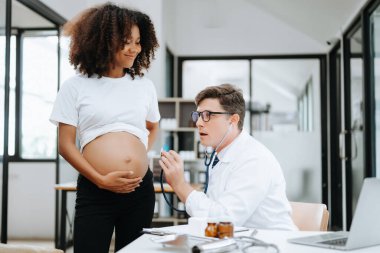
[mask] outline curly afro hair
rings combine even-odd
[[[155,51],[159,46],[152,21],[147,15],[138,11],[119,7],[110,3],[90,8],[82,12],[75,18],[64,25],[63,30],[63,34],[71,37],[69,60],[72,65],[81,73],[90,77],[96,74],[99,78],[107,74],[115,61],[115,56],[117,52],[123,49],[126,42],[131,35],[131,29],[133,25],[137,25],[140,32],[140,41],[142,49],[136,58],[133,65],[130,69],[125,69],[126,73],[130,74],[133,79],[135,75],[144,76],[143,70],[149,68],[152,60],[155,55]]]

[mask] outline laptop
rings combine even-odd
[[[348,250],[372,246],[380,244],[380,201],[379,197],[380,191],[380,179],[376,178],[366,178],[364,181],[359,198],[354,216],[352,222],[350,232],[333,232],[325,234],[296,238],[288,239],[288,242],[299,244],[335,249],[342,250]]]

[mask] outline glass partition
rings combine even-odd
[[[4,102],[5,74],[5,53],[6,47],[5,45],[6,41],[5,37],[6,5],[6,0],[0,0],[0,172],[0,196],[2,196],[2,182],[3,164],[4,142]],[[2,208],[0,208],[0,218],[2,213]],[[0,231],[0,237],[1,235],[1,229]],[[1,219],[0,224],[1,226]]]
[[[15,124],[16,120],[16,114],[15,110],[16,106],[16,39],[14,35],[11,36],[10,45],[10,55],[9,78],[9,115],[8,142],[8,155],[11,156],[15,155],[15,145],[16,131],[15,133],[16,128]]]
[[[182,98],[194,99],[198,92],[208,86],[219,85],[219,84],[228,83],[235,85],[242,89],[244,98],[247,104],[251,101],[249,83],[249,60],[224,60],[187,60],[183,62],[182,69],[183,76],[182,77]],[[244,128],[248,131],[250,131],[250,126],[249,122],[250,114],[247,110],[245,117],[245,121]]]
[[[246,100],[250,98],[249,89],[249,60],[189,60],[184,62],[182,66],[183,70],[183,92],[182,97],[185,98],[194,99],[197,93],[204,88],[208,86],[217,85],[225,83],[230,83],[240,87],[243,91],[244,97]]]
[[[6,42],[5,33],[6,11],[6,0],[0,0],[0,157],[2,157],[4,152],[4,118],[4,102],[5,76],[5,62]]]
[[[315,98],[315,93],[320,88],[319,81],[320,77],[319,68],[319,61],[315,59],[288,59],[284,60],[252,60],[252,106],[253,112],[252,119],[253,131],[279,131],[283,132],[308,131],[313,131],[315,128]]]
[[[375,98],[375,114],[376,134],[375,132],[376,138],[376,168],[376,176],[380,178],[380,6],[378,6],[376,10],[371,14],[370,18],[371,26],[373,27],[371,37],[372,40],[371,43],[373,55],[372,54],[373,59],[372,60],[374,65],[373,70],[374,68],[374,78],[375,84],[374,82]]]
[[[348,161],[351,163],[352,201],[352,214],[354,213],[364,177],[364,145],[363,122],[364,105],[363,104],[363,65],[362,42],[362,30],[360,26],[349,39],[350,59],[350,103],[351,119],[350,126],[347,127],[351,134],[351,159]],[[347,189],[348,192],[351,189]]]
[[[342,125],[342,119],[341,115],[342,105],[342,77],[341,79],[342,71],[342,55],[341,42],[330,51],[329,58],[329,81],[327,93],[328,93],[327,110],[328,121],[326,130],[327,140],[326,158],[327,162],[325,172],[324,192],[325,196],[324,204],[327,204],[330,214],[330,229],[333,231],[342,230],[343,223],[342,183],[342,165],[340,143],[340,136]]]
[[[241,88],[250,111],[246,114],[245,123],[245,128],[272,151],[279,161],[283,169],[287,184],[288,197],[294,201],[321,202],[321,155],[320,110],[320,59],[245,59],[233,60],[229,59],[207,60],[184,60],[182,67],[182,89],[184,98],[194,99],[197,93],[206,86],[227,83],[235,84]]]
[[[315,202],[321,202],[321,145],[320,86],[320,63],[318,59],[261,59],[252,61],[252,117],[253,135],[273,152],[282,167],[287,184],[287,196],[292,201]]]

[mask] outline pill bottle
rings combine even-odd
[[[205,230],[205,236],[208,237],[213,237],[218,238],[218,224],[216,219],[210,218],[207,221],[207,226]]]
[[[218,237],[221,239],[228,238],[232,238],[234,235],[234,228],[233,224],[231,220],[227,218],[223,218],[225,219],[221,219],[218,224]]]

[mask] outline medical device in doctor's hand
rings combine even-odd
[[[205,195],[207,193],[209,180],[209,171],[210,165],[213,166],[214,162],[217,157],[217,151],[222,144],[229,133],[232,129],[232,123],[230,123],[228,129],[215,149],[212,149],[212,147],[207,147],[205,150],[205,157],[204,164],[206,168],[206,177],[204,191]],[[197,122],[200,116],[204,122],[208,122],[210,119],[210,115],[213,114],[231,114],[233,113],[225,112],[209,112],[211,111],[196,112],[196,111],[191,114],[193,122]],[[178,212],[183,213],[187,213],[185,212],[187,211],[178,209],[171,204],[168,199],[165,193],[163,185],[163,170],[162,168],[160,175],[160,182],[162,193],[164,197],[165,201],[169,206],[169,207]],[[164,145],[162,149],[161,148],[161,152],[164,151],[168,153],[169,149],[168,145]],[[204,113],[207,112],[207,114]]]

